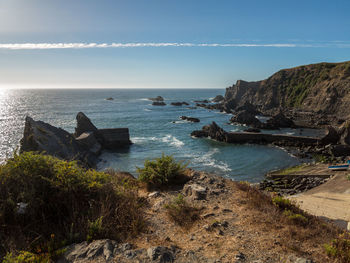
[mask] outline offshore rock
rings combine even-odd
[[[255,116],[255,114],[245,110],[239,112],[234,116],[230,119],[231,124],[232,123],[238,123],[242,124],[249,125],[255,128],[259,128],[261,127],[261,123]]]
[[[185,116],[181,116],[180,119],[185,120],[191,122],[196,122],[194,123],[200,122],[200,119],[192,117]]]
[[[220,102],[224,101],[224,97],[221,95],[217,95],[213,100],[212,98],[212,102],[217,102],[215,103]]]
[[[167,106],[165,105],[167,104],[162,101],[155,101],[151,104],[154,106]]]
[[[176,106],[180,106],[184,105],[188,106],[190,104],[186,102],[172,102],[171,105]]]
[[[155,102],[160,102],[164,101],[164,98],[162,96],[158,96],[154,98],[149,98],[147,99]]]

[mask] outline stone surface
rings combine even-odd
[[[186,105],[187,106],[190,104],[186,102],[172,102],[171,105],[176,106],[181,106]]]
[[[174,250],[166,247],[156,246],[158,247],[152,247],[147,249],[147,254],[150,259],[154,262],[166,263],[167,262],[174,262]]]
[[[102,150],[102,146],[101,145],[97,140],[93,132],[84,132],[77,138],[76,139],[77,142],[84,147],[93,153],[93,154],[98,155],[100,154]]]
[[[156,102],[160,102],[164,101],[164,98],[162,96],[158,96],[154,98],[147,98],[150,100]]]
[[[77,126],[75,129],[74,137],[79,137],[82,133],[89,132],[96,132],[97,130],[97,129],[93,123],[91,121],[84,113],[80,112],[79,112],[76,117],[77,122]]]
[[[224,97],[221,95],[217,95],[213,100],[212,98],[212,102],[219,102],[224,101]]]
[[[204,187],[198,184],[186,184],[183,189],[184,195],[192,198],[195,200],[202,200],[206,199],[207,191],[208,190]]]
[[[94,167],[98,159],[96,154],[91,151],[87,148],[80,144],[75,140],[74,136],[69,133],[61,128],[57,128],[47,123],[40,121],[35,121],[31,118],[27,116],[25,121],[25,125],[23,137],[20,142],[21,146],[20,148],[20,152],[31,151],[35,151],[58,157],[59,158],[67,160],[78,160],[90,167]]]
[[[194,123],[200,122],[200,119],[192,117],[185,116],[181,116],[180,119],[185,120],[191,122],[196,122]]]
[[[237,113],[237,114],[230,119],[230,122],[235,123],[243,124],[258,128],[261,126],[261,122],[255,117],[255,114],[245,110],[242,111],[238,112]]]
[[[154,106],[167,106],[165,105],[167,104],[162,101],[155,101],[151,104]]]

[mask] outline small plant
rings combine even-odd
[[[281,196],[276,196],[272,198],[272,200],[273,204],[277,206],[279,208],[283,210],[287,209],[288,210],[292,208],[292,204],[290,200],[286,199]]]
[[[157,187],[171,184],[176,182],[176,179],[180,179],[182,175],[184,177],[185,168],[188,166],[182,162],[176,162],[174,158],[170,156],[162,154],[162,157],[158,158],[154,160],[146,160],[143,168],[136,167],[139,174],[139,181],[147,183],[148,187],[153,186]]]
[[[334,258],[338,260],[337,262],[346,263],[350,262],[350,234],[348,233],[341,233],[337,238],[332,240],[330,244],[325,244],[324,247],[326,252],[329,257]]]
[[[308,218],[303,215],[298,213],[294,213],[290,210],[285,210],[283,214],[291,221],[295,224],[298,225],[303,226],[307,225],[309,221]]]
[[[103,216],[102,216],[93,221],[89,221],[88,232],[87,237],[87,241],[90,242],[96,239],[100,236],[101,236],[103,229],[102,222]]]
[[[167,211],[169,217],[177,224],[184,227],[190,227],[194,222],[200,218],[200,211],[201,209],[194,207],[190,206],[185,200],[183,195],[179,193],[179,195],[172,200],[172,201],[165,205],[165,207]]]

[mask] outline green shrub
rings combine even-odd
[[[146,160],[143,168],[137,167],[137,171],[139,175],[139,181],[144,182],[149,186],[155,186],[157,187],[171,184],[176,182],[177,179],[181,179],[184,175],[185,169],[188,166],[182,162],[176,162],[173,157],[162,154],[162,157],[158,158],[154,160]]]
[[[120,240],[137,233],[143,228],[142,212],[136,190],[125,188],[122,184],[118,184],[119,179],[106,173],[93,170],[87,170],[81,167],[75,162],[67,162],[54,157],[27,152],[19,155],[15,154],[7,163],[0,166],[0,257],[5,255],[9,251],[20,251],[24,250],[38,254],[47,253],[70,243],[84,241],[88,236],[90,240],[96,237]],[[26,208],[21,208],[20,204]]]
[[[291,221],[295,224],[298,225],[304,226],[308,224],[309,221],[308,218],[301,214],[292,212],[291,210],[285,210],[283,214]]]
[[[48,255],[40,255],[36,254],[26,251],[20,251],[18,255],[14,255],[11,253],[6,254],[6,255],[3,260],[2,263],[47,263],[52,262],[50,256]]]
[[[349,263],[350,261],[350,235],[347,231],[346,233],[340,234],[337,238],[332,240],[330,244],[325,244],[324,247],[326,252],[329,257],[334,258],[338,260],[337,262],[345,263]]]
[[[273,204],[277,206],[278,207],[283,210],[288,209],[288,210],[292,208],[292,204],[290,200],[282,197],[283,196],[276,196],[272,198],[272,200]]]
[[[190,227],[194,222],[200,218],[200,208],[197,208],[189,205],[185,200],[183,195],[181,194],[180,194],[176,197],[172,200],[172,201],[165,205],[166,210],[168,215],[172,221],[173,221],[177,224],[184,227]]]

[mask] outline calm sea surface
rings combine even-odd
[[[298,160],[281,149],[270,146],[244,145],[234,145],[217,142],[207,139],[194,139],[189,134],[194,130],[201,129],[202,126],[215,121],[227,131],[235,131],[245,129],[241,126],[235,126],[227,124],[231,116],[217,112],[200,108],[194,109],[189,109],[185,106],[179,107],[171,106],[169,102],[185,101],[194,106],[194,100],[199,100],[212,98],[219,94],[223,95],[224,90],[158,90],[119,90],[87,90],[36,90],[0,90],[0,160],[4,161],[7,157],[11,156],[18,145],[23,133],[25,115],[29,115],[36,120],[41,120],[74,133],[75,122],[75,116],[80,111],[84,112],[98,128],[129,127],[131,139],[134,144],[126,151],[114,153],[106,152],[101,155],[102,161],[98,164],[99,169],[110,167],[135,173],[136,166],[142,166],[145,159],[151,159],[159,156],[163,153],[173,155],[176,159],[189,161],[189,166],[196,169],[209,171],[238,180],[247,180],[253,182],[261,180],[264,174],[270,170],[298,164]],[[159,95],[163,96],[168,105],[164,107],[153,106],[147,98]],[[201,123],[191,123],[179,120],[182,115],[200,118]],[[297,134],[297,130],[283,130],[284,133]],[[114,97],[113,102],[105,99],[109,97]],[[304,130],[305,135],[309,132]]]

